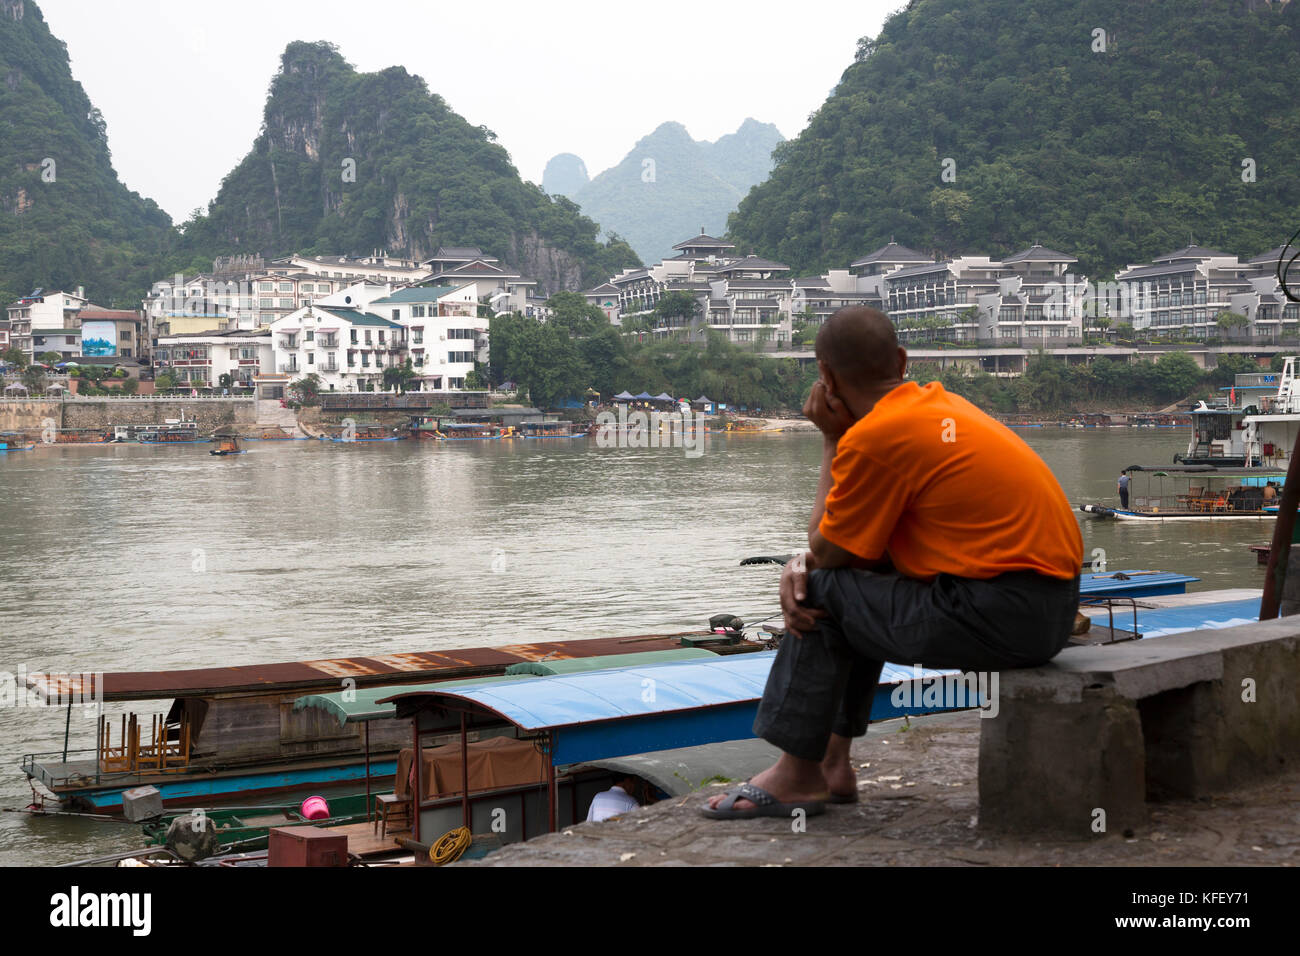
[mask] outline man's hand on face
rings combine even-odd
[[[856,419],[841,399],[828,389],[824,381],[819,379],[813,386],[802,412],[830,440],[835,441],[855,423]]]
[[[819,619],[826,616],[826,611],[805,606],[801,602],[807,598],[807,554],[795,555],[784,567],[780,583],[780,602],[783,613],[786,630],[797,638],[802,638],[804,632],[815,628]]]

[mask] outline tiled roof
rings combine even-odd
[[[1141,267],[1118,275],[1119,281],[1124,281],[1141,278],[1182,273],[1193,271],[1197,268],[1197,261],[1186,261],[1181,262]]]
[[[440,286],[427,287],[414,287],[398,290],[383,298],[372,301],[371,305],[401,304],[406,303],[423,303],[436,302],[439,298],[457,290],[458,286]]]
[[[332,316],[348,322],[353,325],[360,326],[386,327],[396,329],[404,328],[399,324],[372,314],[359,312],[353,309],[315,306],[316,310],[324,312]]]
[[[480,247],[439,247],[429,261],[453,259],[480,259],[485,257]]]
[[[788,270],[790,266],[752,255],[724,264],[718,270],[724,273],[736,271],[771,271]]]
[[[947,260],[943,262],[933,262],[921,265],[905,267],[886,275],[886,281],[891,282],[897,278],[948,270],[951,265]]]
[[[1021,262],[1035,261],[1078,262],[1077,258],[1042,246],[1036,243],[1027,249],[1001,260],[1005,264]]]
[[[1286,258],[1290,260],[1292,256],[1300,252],[1300,248],[1290,247],[1289,252],[1287,247],[1283,246],[1279,246],[1269,251],[1256,256],[1246,261],[1249,264],[1273,264],[1283,257],[1283,253],[1287,252]]]
[[[932,261],[930,257],[892,241],[850,264],[850,268],[871,264],[875,262],[927,262]]]
[[[1218,257],[1228,257],[1229,254],[1195,245],[1190,245],[1179,250],[1155,258],[1151,261],[1158,263],[1162,263],[1179,260]]]
[[[735,248],[734,244],[725,241],[708,235],[702,232],[693,238],[674,245],[673,249],[682,249],[696,247],[729,248]]]

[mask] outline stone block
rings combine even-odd
[[[163,804],[160,793],[154,786],[143,786],[123,791],[122,797],[122,805],[124,818],[132,822],[140,822],[163,815]]]

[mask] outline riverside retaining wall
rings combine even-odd
[[[133,424],[159,424],[168,419],[196,420],[201,431],[208,431],[222,425],[237,424],[253,424],[256,420],[255,401],[251,399],[178,399],[114,398],[101,400],[90,399],[52,400],[0,400],[0,430],[38,431],[45,426],[47,419],[53,419],[57,428],[106,428],[112,425]]]

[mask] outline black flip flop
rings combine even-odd
[[[790,817],[795,811],[802,810],[808,816],[822,814],[826,808],[823,800],[780,802],[773,795],[751,783],[747,782],[725,792],[725,798],[716,808],[702,807],[701,811],[704,816],[714,819],[746,819],[758,817]],[[754,803],[754,807],[745,809],[735,809],[735,801],[742,798]]]

